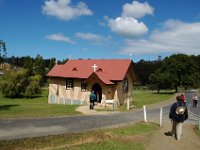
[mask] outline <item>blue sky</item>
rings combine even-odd
[[[7,43],[8,56],[29,56],[34,57],[38,54],[46,58],[50,58],[54,57],[60,61],[69,57],[72,59],[85,58],[105,59],[112,58],[122,59],[131,57],[136,62],[142,59],[149,60],[153,60],[157,59],[159,55],[163,58],[172,54],[180,53],[200,55],[200,0],[140,0],[136,1],[130,0],[0,0],[0,39]]]

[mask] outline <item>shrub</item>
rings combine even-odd
[[[37,94],[40,93],[40,83],[41,77],[38,75],[29,77],[28,72],[27,70],[21,69],[20,70],[16,70],[8,72],[1,78],[0,87],[0,89],[2,93],[5,97],[15,98],[24,96],[28,97],[32,97],[31,98]]]

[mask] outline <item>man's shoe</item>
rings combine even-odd
[[[173,136],[175,135],[171,132],[170,131],[163,133],[167,136]]]

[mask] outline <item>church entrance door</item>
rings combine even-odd
[[[102,95],[102,90],[101,86],[97,83],[95,83],[92,87],[92,89],[96,95],[96,100],[95,101],[99,103],[101,103]]]

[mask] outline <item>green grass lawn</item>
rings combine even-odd
[[[24,98],[20,99],[12,99],[3,97],[0,93],[0,118],[6,118],[25,117],[42,117],[51,116],[70,115],[76,115],[81,113],[79,113],[74,110],[79,106],[71,105],[64,105],[52,104],[48,104],[48,89],[43,89],[42,92],[41,96],[31,99]]]
[[[174,93],[172,92],[165,92],[159,93],[147,90],[133,90],[133,104],[134,104],[136,108],[140,108],[144,105],[147,105],[156,103],[164,101],[169,99],[174,96]]]
[[[67,149],[74,150],[111,150],[115,149],[120,150],[127,150],[125,149],[134,150],[144,150],[148,143],[150,139],[153,132],[159,129],[159,128],[158,124],[152,123],[148,123],[140,122],[138,123],[121,127],[103,129],[99,129],[91,131],[79,133],[68,133],[60,135],[50,136],[35,138],[22,139],[16,140],[4,141],[0,141],[0,147],[3,149],[18,149],[22,150],[29,149],[46,149],[63,150]]]
[[[3,118],[7,118],[26,117],[44,117],[51,116],[72,115],[76,115],[81,113],[75,111],[75,109],[79,106],[75,105],[48,104],[48,89],[44,89],[43,88],[42,93],[39,97],[31,99],[24,98],[20,99],[12,99],[3,97],[0,93],[0,119]],[[133,104],[137,107],[135,108],[140,108],[144,105],[146,105],[159,102],[166,100],[167,100],[173,96],[173,94],[169,93],[163,93],[159,94],[151,91],[145,90],[134,90],[133,93]],[[126,111],[126,105],[123,105],[119,107],[119,111]]]
[[[135,108],[140,108],[144,105],[148,105],[157,103],[168,100],[169,99],[173,97],[175,93],[170,91],[163,91],[159,93],[158,93],[154,91],[146,90],[135,90],[134,88],[133,93],[133,95],[132,100],[133,100],[130,105],[130,109],[131,108],[133,104]],[[127,111],[127,104],[123,104],[118,107],[118,111],[124,112],[122,111]],[[104,109],[94,109],[97,111],[113,111],[111,106],[110,108]]]
[[[173,97],[174,96],[174,92],[165,91],[158,93],[153,91],[147,90],[133,90],[133,95],[132,100],[133,100],[131,104],[129,105],[134,105],[135,108],[140,108],[144,106],[142,105],[148,105],[157,103],[168,100],[169,99]],[[126,111],[127,109],[127,104],[122,104],[124,105],[119,106],[119,111]]]

